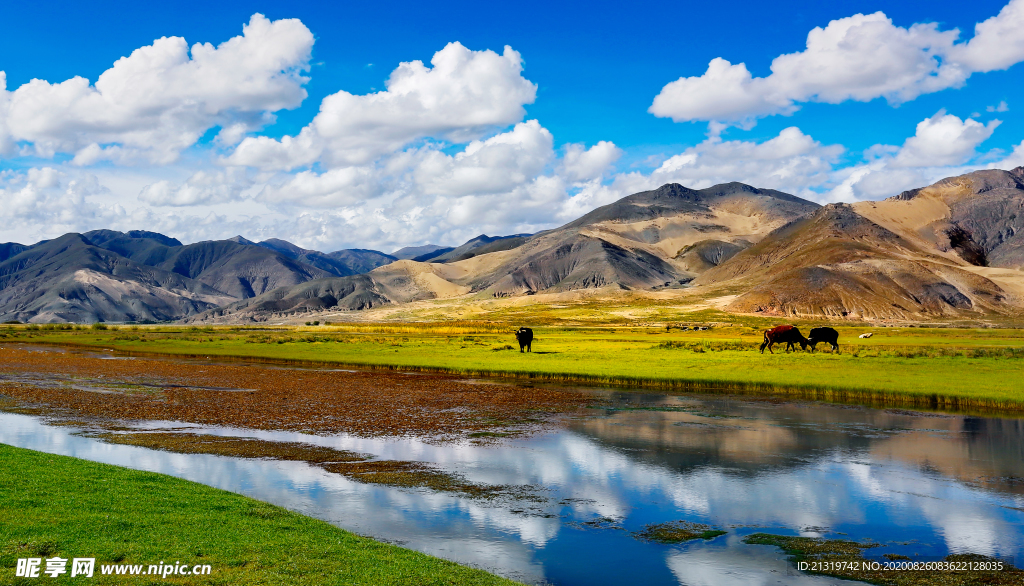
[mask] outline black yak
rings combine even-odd
[[[813,352],[817,343],[829,343],[833,351],[838,351],[838,333],[835,329],[828,327],[818,327],[810,330],[808,338],[808,344]]]
[[[525,350],[528,352],[532,352],[533,331],[530,328],[522,327],[514,333],[520,346],[521,354]]]

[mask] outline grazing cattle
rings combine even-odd
[[[764,350],[767,346],[769,352],[773,354],[772,347],[776,343],[780,344],[785,343],[787,353],[798,342],[805,351],[808,341],[799,331],[796,327],[789,325],[782,325],[765,331],[764,336],[764,341],[760,348],[762,355]]]
[[[873,336],[873,333],[869,332],[867,333],[862,334],[858,337],[864,339],[869,338]]]
[[[838,333],[835,329],[828,327],[818,327],[810,330],[807,342],[813,352],[817,343],[829,343],[833,351],[838,351]]]
[[[522,327],[514,333],[520,346],[521,354],[525,350],[528,352],[532,352],[533,331],[530,328]]]

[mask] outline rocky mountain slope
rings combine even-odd
[[[70,234],[35,245],[0,263],[0,321],[69,322],[167,320],[199,312],[236,299],[204,283],[171,271],[134,262],[117,253],[97,246],[81,234]]]
[[[27,246],[11,243],[0,245],[0,318],[40,321],[172,319],[232,322],[282,320],[301,312],[324,310],[356,310],[423,300],[464,297],[469,301],[581,290],[620,291],[656,291],[686,299],[731,299],[726,309],[734,312],[872,319],[918,319],[937,316],[973,317],[1024,312],[1024,167],[1011,171],[985,170],[951,178],[880,201],[821,206],[781,192],[731,182],[698,191],[674,184],[628,196],[560,227],[531,235],[480,236],[450,250],[430,245],[386,253],[357,249],[328,253],[306,250],[276,238],[255,244],[242,238],[186,245],[156,233],[97,231]]]
[[[11,243],[0,246],[0,320],[47,322],[54,321],[155,321],[174,320],[241,299],[257,296],[272,290],[339,275],[351,275],[392,261],[392,257],[373,251],[339,251],[330,255],[304,250],[297,254],[250,242],[242,238],[185,245],[175,239],[154,232],[97,230],[83,234],[71,234],[29,246]],[[323,269],[304,260],[317,261],[321,257],[330,260]],[[279,248],[298,248],[283,241],[275,241]]]
[[[744,291],[728,308],[734,311],[857,317],[880,319],[911,319],[927,316],[966,316],[1013,312],[1024,303],[1024,240],[1020,235],[1024,212],[1024,168],[1011,171],[985,170],[951,178],[877,202],[833,204],[777,230],[756,245],[735,255],[731,260],[702,274],[693,284],[711,289],[727,287]]]
[[[389,255],[401,260],[410,260],[421,256],[428,255],[437,251],[442,250],[438,255],[453,249],[450,247],[444,247],[439,245],[429,244],[425,245],[406,247],[394,251]]]
[[[482,234],[457,247],[440,248],[410,259],[419,262],[443,263],[455,262],[483,254],[516,248],[522,245],[532,234],[520,234],[505,236],[492,237]]]
[[[358,288],[362,295],[379,295],[383,301],[397,303],[412,300],[474,294],[483,297],[505,297],[539,292],[597,288],[646,289],[682,286],[697,275],[763,238],[772,230],[817,209],[818,205],[778,191],[762,190],[739,183],[731,183],[697,191],[672,183],[655,190],[638,193],[597,209],[565,226],[526,237],[522,235],[500,239],[473,239],[463,247],[432,257],[431,262],[401,261],[370,271],[367,280],[330,282],[328,290]],[[311,290],[302,286],[270,294],[278,316],[293,309],[299,311],[309,306]],[[219,309],[217,319],[261,320],[270,317],[257,310],[260,298]],[[326,307],[355,310],[364,305],[364,296],[349,297],[345,302],[330,292],[320,303]]]
[[[505,257],[495,259],[494,267],[478,266],[474,277],[460,283],[501,296],[548,290],[563,290],[609,286],[631,289],[646,289],[684,284],[696,277],[711,262],[694,263],[692,247],[704,248],[718,246],[728,251],[745,248],[758,241],[772,230],[819,207],[814,203],[773,190],[763,190],[739,183],[730,183],[695,191],[678,184],[668,184],[656,190],[638,193],[597,209],[560,228],[535,235]]]
[[[255,244],[280,253],[293,259],[328,272],[336,276],[347,276],[365,273],[399,259],[395,257],[375,250],[359,249],[349,249],[326,253],[313,250],[303,249],[289,242],[278,239],[269,239]]]
[[[793,314],[876,319],[883,318],[906,318],[914,314],[949,315],[968,310],[984,312],[996,311],[1005,300],[1005,293],[993,282],[914,244],[907,239],[867,219],[847,204],[832,204],[775,232],[761,242],[737,254],[728,262],[707,271],[693,283],[697,286],[727,285],[744,291],[728,308],[734,311],[748,313]]]

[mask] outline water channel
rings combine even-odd
[[[976,553],[1024,562],[1024,420],[712,396],[655,394],[595,388],[588,391],[608,398],[611,405],[528,437],[488,442],[438,443],[406,438],[385,439],[197,426],[173,422],[145,422],[143,428],[188,427],[203,433],[311,443],[393,459],[429,462],[479,483],[531,485],[542,498],[489,501],[422,489],[403,489],[361,483],[304,463],[167,452],[106,443],[76,434],[75,427],[47,425],[42,417],[0,412],[0,443],[173,475],[274,503],[362,534],[536,584],[591,585],[642,583],[699,585],[838,584],[841,580],[798,574],[775,547],[743,544],[742,537],[757,532],[879,541],[883,546],[865,551],[870,559],[892,552],[928,561],[953,553]],[[633,534],[648,524],[679,520],[705,523],[729,532],[712,540],[667,545],[638,540]]]

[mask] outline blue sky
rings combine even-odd
[[[512,233],[548,228],[624,195],[673,180],[696,188],[734,179],[824,202],[876,199],[974,168],[1024,165],[1024,129],[1017,113],[1024,47],[1024,2],[694,3],[490,3],[423,3],[205,2],[12,5],[0,25],[0,70],[6,74],[6,92],[0,96],[0,197],[12,212],[0,226],[0,240],[30,241],[99,227],[158,230],[188,241],[242,234],[253,239],[280,237],[311,248],[372,247],[386,250],[427,241],[453,245],[479,233]],[[386,84],[401,63],[423,62],[399,91]],[[93,85],[117,60],[128,57],[112,84]],[[430,63],[448,44],[449,71]],[[207,61],[190,47],[196,43],[211,43]],[[185,39],[148,51],[160,37]],[[822,29],[818,48],[808,46],[815,27]]]

